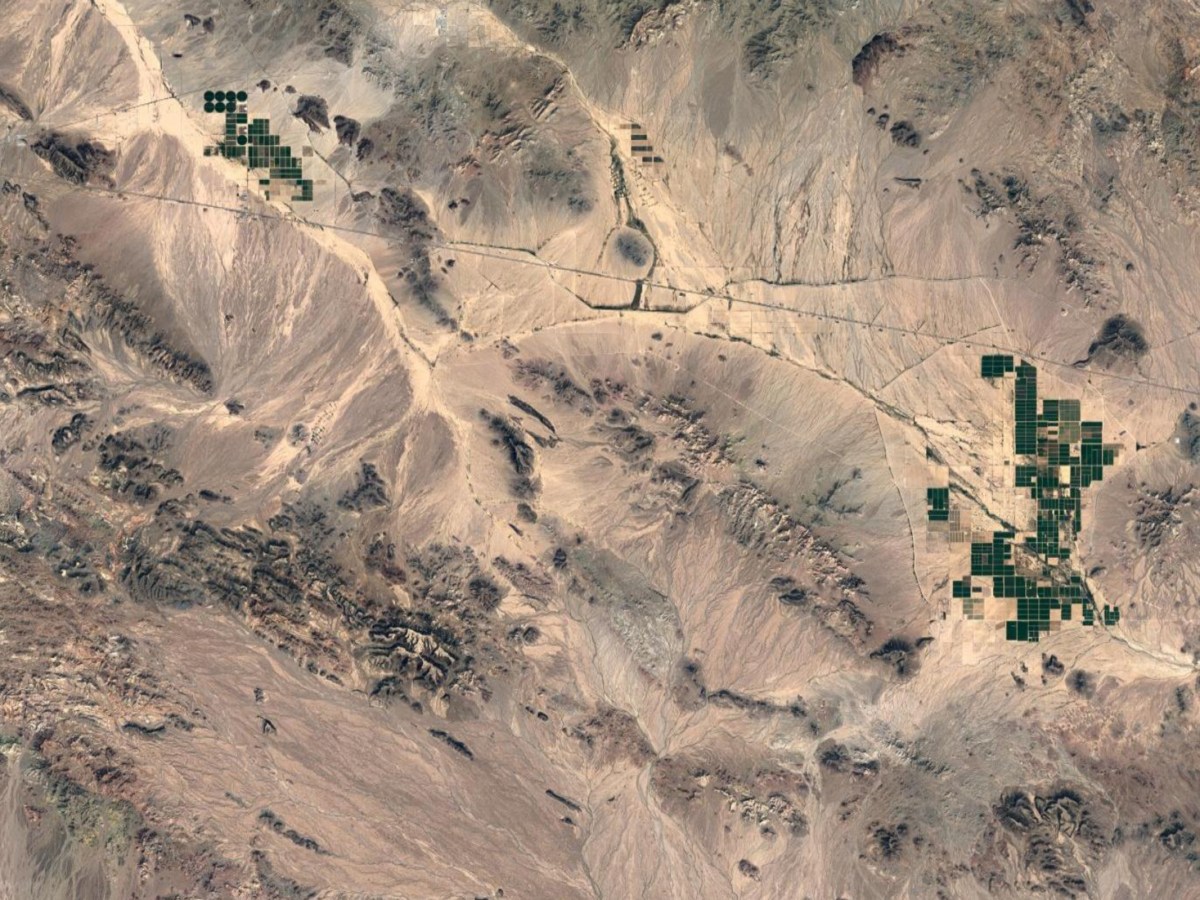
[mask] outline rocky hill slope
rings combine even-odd
[[[28,0],[0,17],[0,896],[26,897],[1190,897],[1200,876],[1200,617],[1196,498],[1200,475],[1198,68],[1200,12],[1185,0],[859,0],[689,2],[266,0]],[[1045,536],[1014,438],[1014,379],[979,376],[984,355],[1036,366],[1040,397],[1077,401],[1109,452],[1053,567],[1017,538],[1015,566],[1077,589],[1092,624],[1057,617],[1037,641],[1010,641],[1005,622],[1032,614],[986,577],[977,600],[956,587],[994,533]],[[224,149],[218,91],[290,150],[271,176]],[[1073,441],[1067,416],[1043,427],[1042,462]],[[931,520],[930,488],[946,488],[954,529]],[[292,199],[294,164],[312,184],[313,200]]]

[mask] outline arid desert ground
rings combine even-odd
[[[495,0],[0,0],[0,899],[200,898],[1114,898],[1200,898],[1200,6],[1189,0]]]

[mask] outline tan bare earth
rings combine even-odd
[[[1188,0],[737,0],[733,2],[274,0],[6,0],[0,17],[0,900],[164,898],[769,898],[1200,897],[1200,10]],[[1079,485],[1078,417],[1040,423],[1038,455],[1017,452],[1017,372],[988,378],[986,356],[1036,368],[1039,399],[1078,401],[1083,422],[1103,422],[1101,477]],[[994,534],[1011,535],[1014,571],[1056,597],[1040,631],[1013,587],[983,571]],[[298,160],[312,200],[283,163],[251,169],[227,147],[258,147],[255,120]],[[1037,494],[1080,500],[1049,544]],[[222,153],[224,92],[248,117]],[[1017,467],[1044,463],[1031,489]],[[942,523],[929,488],[948,491]]]

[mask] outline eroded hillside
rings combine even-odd
[[[32,0],[0,16],[0,783],[0,885],[18,897],[1190,897],[1200,876],[1200,616],[1195,527],[1200,431],[1197,367],[1197,10],[1184,1],[1023,0],[446,3]],[[279,187],[311,180],[311,201]],[[1037,376],[1033,410],[1018,384]]]

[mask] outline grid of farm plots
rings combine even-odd
[[[1014,530],[972,533],[964,511],[951,507],[949,487],[931,487],[927,491],[929,537],[952,543],[970,543],[970,574],[952,583],[952,597],[962,600],[965,618],[982,621],[986,579],[991,579],[991,596],[1013,601],[1016,615],[1004,623],[1007,640],[1033,641],[1077,617],[1084,625],[1094,625],[1096,610],[1080,574],[1072,569],[1071,549],[1080,530],[1082,490],[1103,478],[1104,469],[1115,464],[1120,445],[1103,443],[1103,423],[1081,420],[1080,401],[1044,399],[1039,404],[1036,367],[1007,355],[987,355],[982,358],[981,377],[991,380],[1014,376],[1014,415],[1015,487],[1036,501],[1036,530],[1020,535]],[[1120,609],[1105,605],[1101,614],[1106,627],[1118,624]]]
[[[204,108],[206,112],[224,113],[225,119],[224,133],[218,144],[205,148],[205,155],[218,155],[243,162],[252,170],[267,170],[267,177],[258,180],[268,200],[278,184],[285,190],[296,189],[289,199],[293,201],[312,202],[314,181],[304,178],[301,158],[293,155],[290,146],[281,145],[280,137],[270,133],[270,119],[263,118],[249,119],[246,103],[247,91],[209,91],[204,93]],[[301,156],[311,156],[311,148],[304,147]]]

